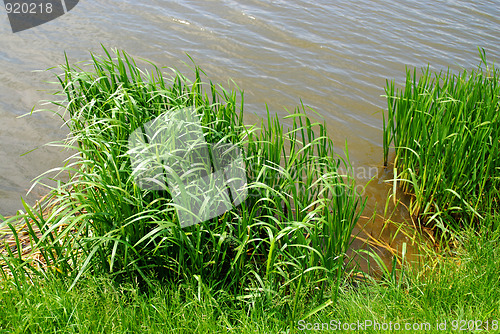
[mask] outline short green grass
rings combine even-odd
[[[163,285],[159,283],[145,294],[134,283],[118,284],[110,278],[83,277],[70,292],[71,280],[37,280],[35,286],[27,285],[18,290],[10,281],[1,282],[0,295],[0,327],[7,333],[216,333],[283,333],[318,332],[301,330],[305,325],[311,328],[316,324],[330,323],[334,320],[343,324],[369,321],[381,323],[387,322],[419,326],[432,325],[430,332],[452,332],[452,325],[463,326],[464,321],[476,320],[476,325],[484,329],[488,320],[490,332],[498,332],[494,326],[500,321],[500,221],[489,219],[489,230],[480,232],[469,230],[462,233],[462,240],[452,256],[428,259],[422,268],[407,269],[394,280],[388,277],[356,286],[342,284],[338,300],[317,311],[318,303],[311,299],[304,299],[297,309],[297,318],[291,323],[285,309],[292,307],[292,302],[284,294],[250,301],[236,299],[225,291],[203,285],[180,283],[176,285]],[[447,322],[447,331],[436,331],[436,322]],[[386,332],[372,327],[362,331],[368,333]]]

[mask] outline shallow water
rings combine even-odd
[[[29,154],[23,155],[45,143],[63,138],[66,132],[58,118],[43,112],[22,118],[17,117],[28,113],[39,100],[53,98],[48,93],[54,86],[46,82],[54,79],[48,72],[33,72],[63,63],[65,50],[72,62],[87,60],[89,51],[100,52],[100,45],[122,48],[132,55],[150,60],[158,65],[175,68],[187,73],[188,53],[214,82],[227,83],[230,78],[245,91],[245,104],[249,123],[257,119],[250,115],[264,116],[267,104],[271,112],[284,116],[302,102],[323,116],[340,153],[347,139],[352,164],[361,184],[375,177],[366,190],[369,200],[366,214],[382,210],[389,186],[383,183],[382,127],[381,110],[385,107],[384,88],[387,79],[404,80],[405,66],[420,67],[429,63],[434,70],[472,68],[478,64],[478,47],[484,47],[490,61],[498,61],[500,54],[500,1],[400,1],[393,3],[382,1],[270,1],[252,0],[198,1],[82,0],[71,12],[51,22],[13,35],[5,11],[0,14],[0,214],[13,215],[21,206],[21,195],[31,203],[45,193],[44,189],[36,188],[26,197],[32,179],[43,172],[60,165],[68,154],[56,148],[43,147]],[[366,227],[375,236],[381,233],[382,227],[378,221]],[[382,231],[384,240],[390,241],[395,228],[389,227]],[[396,247],[405,239],[400,237],[392,245]]]

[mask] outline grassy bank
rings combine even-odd
[[[463,234],[463,242],[454,252],[454,257],[438,257],[426,259],[427,264],[422,268],[405,271],[396,281],[388,277],[381,281],[361,284],[355,288],[351,285],[341,284],[338,301],[315,312],[319,304],[312,299],[305,298],[296,310],[297,316],[293,322],[284,310],[293,307],[293,302],[282,295],[276,295],[251,301],[236,300],[225,291],[217,290],[204,285],[199,286],[183,283],[175,285],[157,285],[146,293],[132,283],[119,285],[111,279],[102,277],[90,277],[83,279],[69,292],[70,280],[63,281],[56,279],[37,281],[35,285],[18,290],[10,282],[2,282],[0,293],[0,328],[5,329],[4,333],[97,333],[227,333],[282,333],[319,332],[303,330],[304,325],[314,329],[315,324],[349,323],[372,321],[372,326],[345,332],[364,332],[369,333],[388,332],[375,328],[375,323],[399,323],[402,329],[408,324],[424,329],[430,323],[430,332],[460,332],[452,328],[468,328],[470,320],[475,320],[473,329],[489,327],[489,332],[497,332],[500,327],[500,228],[500,222],[497,218],[490,227],[490,232],[479,233],[469,230]],[[447,331],[436,330],[437,322],[447,324]],[[419,330],[402,330],[400,332],[413,333]]]
[[[497,212],[498,78],[495,68],[484,61],[477,71],[457,75],[408,72],[406,86],[398,91],[393,83],[387,85],[388,117],[384,119],[384,151],[387,164],[392,144],[395,148],[394,168],[397,181],[413,199],[409,210],[423,223],[432,224],[441,231],[453,232],[447,243],[433,245],[417,265],[400,258],[402,265],[387,269],[376,279],[358,271],[346,254],[353,240],[352,232],[367,201],[355,191],[355,180],[339,171],[349,169],[349,161],[337,155],[323,123],[311,120],[302,107],[286,117],[289,129],[268,112],[266,120],[251,126],[243,124],[243,93],[203,81],[204,73],[195,66],[191,79],[177,72],[168,78],[155,64],[138,63],[125,53],[104,51],[104,56],[93,55],[87,65],[64,64],[58,77],[59,99],[52,111],[61,117],[71,132],[67,139],[56,144],[75,153],[57,172],[68,175],[69,182],[59,182],[40,206],[24,205],[24,211],[0,223],[13,231],[12,244],[2,252],[0,288],[0,333],[97,333],[223,333],[291,333],[327,331],[364,332],[435,332],[486,329],[495,333],[500,328],[500,219]],[[208,197],[199,191],[208,185],[197,181],[222,171],[227,180],[222,186],[211,188]],[[140,143],[139,152],[148,152],[147,159],[135,165],[130,143]],[[182,225],[186,212],[197,219],[215,210],[218,214],[189,226]],[[179,152],[179,138],[187,138],[191,150],[177,154],[172,164],[170,152]],[[145,127],[164,116],[172,122],[161,128]],[[20,221],[26,225],[26,236],[21,238],[14,225]],[[147,150],[160,136],[164,141],[151,152]],[[224,174],[233,167],[245,174]],[[23,243],[38,253],[22,252]],[[191,198],[186,207],[178,198],[184,196]],[[200,199],[202,204],[190,211],[189,206]],[[182,193],[172,184],[185,184]]]

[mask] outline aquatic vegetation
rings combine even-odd
[[[394,165],[395,177],[404,191],[413,195],[410,207],[411,213],[428,223],[434,223],[444,231],[449,231],[465,224],[469,225],[482,221],[484,216],[498,209],[500,165],[499,147],[500,133],[499,119],[500,115],[500,87],[498,70],[492,65],[487,64],[483,50],[481,54],[481,62],[476,70],[455,74],[450,71],[437,73],[433,73],[427,68],[420,73],[408,70],[404,88],[397,89],[394,82],[388,82],[386,89],[388,105],[387,119],[384,116],[384,157],[386,165],[389,158],[389,145],[393,143],[395,150]]]
[[[24,204],[24,213],[0,222],[0,235],[12,230],[8,247],[0,253],[0,327],[26,332],[58,328],[84,332],[107,331],[234,331],[277,332],[326,325],[372,323],[412,324],[420,329],[441,325],[498,330],[498,296],[500,220],[496,214],[498,202],[498,74],[493,66],[488,66],[482,53],[482,62],[476,71],[459,74],[407,71],[406,87],[399,91],[392,82],[387,84],[388,117],[384,119],[384,163],[389,163],[391,142],[395,145],[394,176],[405,192],[412,194],[411,212],[425,223],[435,223],[443,232],[462,227],[450,256],[424,244],[427,253],[422,268],[411,267],[405,260],[405,244],[400,266],[386,267],[377,252],[358,251],[373,257],[382,269],[378,281],[366,274],[362,280],[346,285],[346,252],[352,241],[352,231],[366,203],[356,191],[354,180],[339,171],[349,169],[349,162],[336,155],[323,123],[310,121],[303,105],[284,119],[292,126],[285,131],[282,120],[270,115],[258,125],[243,125],[243,93],[202,81],[203,72],[195,66],[193,81],[176,72],[168,78],[153,63],[151,72],[141,69],[127,53],[104,49],[105,57],[92,56],[92,62],[81,67],[64,64],[58,82],[66,99],[55,103],[71,132],[66,140],[56,144],[75,153],[58,172],[69,174],[69,182],[60,181],[41,204],[34,207]],[[188,109],[199,122],[211,157],[225,157],[210,167],[214,173],[218,163],[233,156],[218,155],[221,147],[239,148],[244,157],[245,195],[223,212],[201,223],[182,227],[171,184],[144,188],[133,174],[140,168],[131,161],[129,136],[165,112]],[[193,170],[206,163],[195,149]],[[142,130],[146,142],[151,134]],[[43,183],[48,174],[36,181]]]
[[[344,273],[346,260],[345,254],[352,240],[351,232],[364,207],[364,200],[356,193],[353,179],[339,173],[341,165],[347,170],[349,162],[337,157],[323,123],[310,121],[303,106],[285,118],[292,126],[286,131],[277,117],[272,117],[267,111],[267,120],[252,126],[243,125],[243,94],[239,91],[229,91],[215,84],[202,82],[202,71],[195,67],[193,81],[179,73],[167,78],[155,64],[147,64],[152,70],[142,70],[126,52],[109,53],[105,48],[105,57],[93,55],[89,65],[72,66],[67,59],[62,68],[64,73],[58,77],[64,100],[56,103],[60,108],[56,113],[64,119],[70,131],[68,138],[58,145],[76,152],[59,171],[70,175],[70,180],[54,188],[44,206],[37,210],[26,205],[22,218],[30,225],[36,225],[42,234],[31,233],[32,239],[48,267],[37,270],[29,263],[10,253],[11,271],[40,274],[47,269],[73,280],[73,286],[84,274],[107,275],[119,281],[139,281],[144,283],[185,281],[217,287],[245,296],[268,295],[281,291],[300,291],[305,285],[310,289],[320,287],[318,295],[321,300],[324,291],[334,291]],[[157,190],[143,189],[134,181],[133,169],[128,152],[128,138],[133,131],[165,112],[180,108],[191,108],[198,113],[206,143],[213,145],[224,141],[240,148],[245,157],[248,197],[225,213],[202,223],[181,228],[170,189]],[[50,206],[49,213],[41,214]]]

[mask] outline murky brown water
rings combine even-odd
[[[30,111],[37,101],[50,98],[46,90],[53,87],[43,81],[53,79],[48,73],[34,72],[62,63],[65,50],[71,61],[87,60],[89,51],[100,52],[100,44],[124,49],[134,56],[147,58],[159,65],[172,67],[186,72],[187,53],[205,70],[211,80],[225,84],[231,77],[245,92],[246,112],[265,116],[265,102],[271,111],[285,116],[285,108],[292,109],[302,101],[323,116],[340,151],[347,140],[353,165],[362,183],[372,176],[379,176],[365,189],[369,199],[366,214],[382,209],[389,187],[383,184],[382,157],[382,124],[380,110],[385,107],[384,90],[386,79],[403,80],[406,65],[422,67],[429,63],[433,69],[475,67],[478,62],[478,46],[485,48],[490,60],[498,61],[500,54],[500,1],[408,1],[388,2],[379,0],[345,1],[272,1],[250,0],[200,1],[82,0],[70,13],[39,27],[13,34],[5,13],[0,10],[0,214],[9,215],[21,207],[20,197],[25,196],[33,178],[46,170],[60,165],[66,154],[54,148],[41,148],[27,155],[23,154],[47,142],[63,138],[66,132],[57,118],[42,113],[22,118],[17,117]],[[27,199],[31,203],[43,193],[43,189],[36,189]],[[381,225],[377,223],[368,227],[374,235],[380,234]],[[386,239],[390,239],[393,229],[387,228],[383,233]]]

